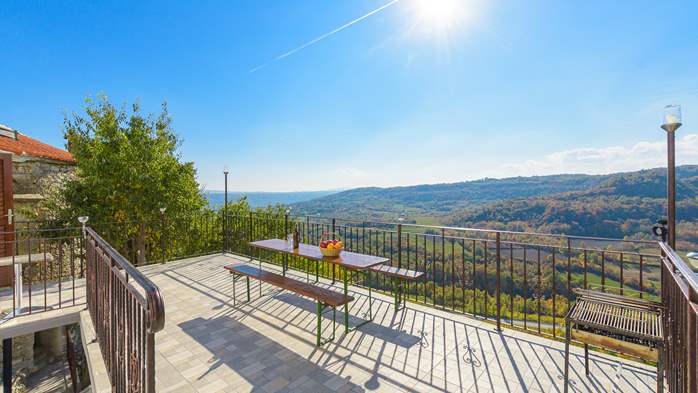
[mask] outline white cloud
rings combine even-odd
[[[614,146],[599,148],[580,148],[552,153],[540,159],[531,159],[521,163],[504,165],[503,169],[511,176],[547,175],[565,173],[575,173],[602,174],[666,166],[666,141],[642,141],[630,147]],[[698,134],[689,134],[678,138],[676,142],[676,156],[677,164],[698,164]]]

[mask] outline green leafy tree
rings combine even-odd
[[[64,133],[68,149],[78,162],[75,177],[67,182],[63,192],[64,207],[59,214],[59,219],[73,221],[77,216],[86,215],[90,217],[90,222],[97,227],[101,223],[124,222],[133,224],[119,229],[128,231],[131,241],[129,246],[134,252],[138,263],[145,262],[147,229],[148,223],[157,221],[160,216],[160,209],[165,207],[168,217],[182,217],[202,209],[206,203],[196,180],[196,171],[192,162],[183,162],[179,150],[180,140],[172,129],[166,104],[162,104],[162,112],[156,117],[142,114],[138,104],[133,104],[130,110],[118,109],[108,101],[107,97],[101,96],[95,101],[87,100],[84,114],[74,113],[64,119]]]

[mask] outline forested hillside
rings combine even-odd
[[[493,203],[454,215],[443,221],[448,225],[571,234],[585,236],[650,238],[649,228],[660,218],[666,215],[666,181],[665,170],[654,169],[645,171],[610,175],[598,185],[587,190],[570,192],[532,198],[521,198]],[[698,243],[698,166],[679,167],[677,187],[677,216],[679,224],[679,239],[683,244],[683,248],[694,248]]]
[[[294,205],[294,209],[302,214],[381,220],[393,220],[400,216],[405,216],[408,222],[433,223],[455,226],[494,228],[587,236],[649,238],[651,226],[660,218],[665,216],[666,202],[666,169],[657,168],[642,171],[593,176],[585,175],[565,175],[492,179],[458,183],[388,188],[363,188],[346,191]],[[680,166],[677,171],[679,238],[684,248],[698,248],[698,166]]]
[[[480,206],[487,203],[515,198],[532,197],[576,190],[584,190],[597,185],[604,180],[605,176],[577,175],[555,175],[552,176],[518,177],[502,179],[487,179],[465,182],[385,188],[358,188],[295,204],[294,210],[310,215],[353,217],[367,217],[373,219],[394,219],[401,215],[410,217],[421,216],[444,216],[455,212]]]

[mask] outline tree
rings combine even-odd
[[[171,120],[165,103],[158,117],[141,114],[138,103],[132,105],[132,110],[118,109],[108,101],[107,96],[100,96],[97,101],[87,100],[84,115],[76,113],[64,118],[64,133],[68,149],[77,161],[75,177],[67,182],[63,192],[65,207],[60,215],[65,220],[74,222],[75,216],[89,215],[91,224],[118,222],[134,223],[127,230],[132,241],[128,247],[134,249],[138,263],[145,262],[146,250],[146,223],[159,220],[161,208],[165,207],[168,217],[181,217],[202,209],[206,203],[196,180],[196,171],[192,162],[182,162],[179,150],[180,140],[171,127]]]

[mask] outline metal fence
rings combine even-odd
[[[71,306],[85,304],[84,286],[85,270],[85,253],[81,227],[75,226],[52,228],[50,223],[40,222],[17,222],[13,232],[0,232],[0,239],[7,239],[1,244],[9,256],[0,258],[0,272],[4,277],[4,288],[0,288],[0,307],[10,317],[31,314]],[[223,251],[222,214],[211,211],[201,211],[195,213],[173,216],[162,214],[155,220],[88,223],[90,227],[111,245],[118,253],[135,266],[139,266]]]
[[[330,232],[343,239],[346,250],[390,258],[390,265],[426,272],[426,280],[409,284],[406,289],[408,299],[435,307],[491,320],[499,327],[506,325],[556,337],[560,335],[566,313],[574,296],[571,290],[576,287],[593,288],[626,295],[658,299],[661,293],[660,258],[657,242],[583,237],[390,223],[381,223],[311,217],[294,217],[251,213],[247,214],[228,214],[226,223],[229,235],[226,247],[232,252],[280,264],[282,255],[250,248],[248,242],[268,238],[285,238],[295,225],[305,243],[318,244],[323,233]],[[369,280],[355,283],[386,291],[391,289],[392,282],[381,275],[371,275]],[[315,265],[291,256],[289,266],[314,274]],[[336,274],[330,265],[320,263],[318,275],[334,279]]]
[[[85,270],[83,240],[77,228],[47,229],[24,229],[0,233],[0,238],[9,239],[4,241],[4,249],[11,255],[0,258],[5,282],[11,284],[9,288],[2,290],[3,308],[10,315],[30,314],[85,303],[84,294],[80,291]]]
[[[666,360],[665,373],[670,392],[698,392],[698,386],[698,279],[695,274],[676,253],[672,248],[665,243],[661,243],[662,255],[662,303],[665,308],[664,325]]]
[[[85,235],[87,247],[86,258],[86,266],[87,284],[86,289],[88,309],[95,329],[96,335],[114,392],[141,392],[151,393],[155,391],[155,334],[164,327],[165,315],[164,302],[158,288],[91,228],[87,228]]]

